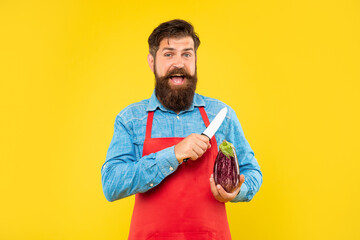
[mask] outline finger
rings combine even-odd
[[[208,148],[208,144],[207,144],[204,142],[200,141],[196,141],[195,144],[203,150],[204,153]]]
[[[191,135],[193,139],[196,144],[200,144],[198,145],[201,146],[204,150],[205,151],[211,147],[209,139],[207,136],[199,134],[191,134],[190,137]]]
[[[217,186],[216,186],[219,193],[219,194],[224,201],[225,202],[229,201],[230,197],[231,199],[231,194],[225,191],[223,187],[222,186],[218,184]]]
[[[210,143],[210,141],[209,137],[208,137],[205,135],[199,135],[199,139],[207,145],[211,144]]]
[[[204,142],[207,144],[207,149],[211,148],[211,145],[210,140],[207,136],[206,140],[208,141]]]
[[[240,178],[240,187],[245,181],[245,177],[242,173],[239,178]]]
[[[197,141],[193,147],[193,150],[197,153],[198,157],[200,157],[206,152],[208,148],[206,144],[200,141],[198,141],[198,143]]]
[[[224,202],[224,201],[221,197],[219,193],[215,184],[214,178],[213,177],[213,173],[210,178],[210,188],[212,193],[216,200],[221,201],[219,202]]]
[[[192,149],[189,157],[191,160],[195,160],[199,158],[199,156],[197,152],[195,151],[193,150],[195,149]]]
[[[194,145],[193,147],[193,151],[197,154],[198,158],[199,158],[203,155],[206,150],[205,148],[205,150],[199,146],[198,145]]]

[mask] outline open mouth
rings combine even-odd
[[[174,85],[182,85],[185,81],[185,75],[179,74],[173,74],[175,75],[171,75],[169,78]]]

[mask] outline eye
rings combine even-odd
[[[190,53],[185,53],[184,56],[188,58],[192,56],[191,55]]]
[[[171,57],[173,55],[170,53],[165,53],[164,56],[167,57]]]

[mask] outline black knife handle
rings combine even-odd
[[[187,159],[183,159],[183,162],[187,162],[190,158],[185,158]],[[209,140],[211,140],[208,136],[203,133],[200,134],[203,135],[209,138]]]

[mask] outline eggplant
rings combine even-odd
[[[214,180],[216,185],[219,184],[223,187],[226,192],[231,193],[239,187],[240,182],[239,178],[240,174],[238,161],[235,149],[232,143],[228,142],[225,140],[220,144],[218,153],[215,162],[213,172]]]

